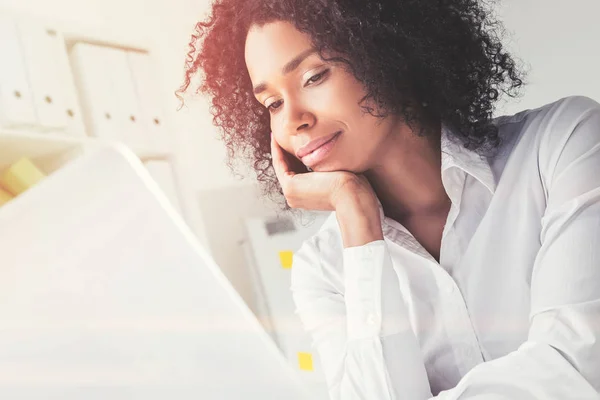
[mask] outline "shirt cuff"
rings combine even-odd
[[[407,329],[409,325],[407,315],[399,289],[398,279],[393,267],[387,245],[384,240],[377,240],[361,246],[345,248],[343,253],[345,289],[345,301],[347,317],[347,332],[349,340],[383,336]]]

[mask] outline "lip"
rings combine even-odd
[[[300,148],[296,153],[297,158],[301,159],[307,155],[314,151],[332,139],[337,135],[341,133],[341,131],[338,131],[328,136],[316,139],[308,143]]]
[[[329,140],[317,148],[313,151],[305,155],[301,160],[304,165],[311,168],[318,164],[328,157],[331,152],[336,145],[340,136],[341,136],[341,131],[336,134]]]

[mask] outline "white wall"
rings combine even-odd
[[[498,108],[498,114],[512,114],[523,109],[534,108],[569,95],[586,95],[600,102],[600,80],[598,76],[600,69],[600,25],[597,21],[600,10],[600,0],[572,0],[568,1],[550,0],[503,0],[498,8],[498,15],[504,23],[511,40],[506,41],[506,46],[530,66],[529,84],[524,91],[524,95],[520,101],[508,103]]]

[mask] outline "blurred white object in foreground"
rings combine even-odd
[[[137,158],[125,148],[107,145],[90,148],[67,142],[44,145],[44,154],[35,154],[35,141],[22,138],[0,151],[0,164],[11,162],[10,148],[37,161],[50,176],[0,209],[0,399],[145,399],[303,399],[304,391],[296,376],[248,308],[198,242]]]

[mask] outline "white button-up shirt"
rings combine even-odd
[[[446,126],[442,130],[442,181],[452,203],[443,231],[439,264],[402,225],[380,213],[384,238],[361,246],[344,248],[336,217],[332,213],[318,233],[306,241],[295,255],[291,286],[297,312],[319,353],[332,399],[406,400],[437,399],[577,400],[599,399],[600,381],[600,104],[586,97],[574,95],[539,108],[494,119],[503,142],[496,156],[481,157],[451,140]]]

